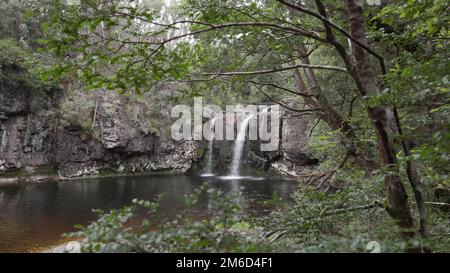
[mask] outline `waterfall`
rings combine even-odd
[[[264,108],[259,114],[260,121],[259,126],[260,140],[264,140],[263,141],[267,140],[267,134],[268,118],[267,113],[268,115],[269,108]]]
[[[215,119],[212,119],[210,125],[210,136],[211,138],[208,145],[207,162],[206,174],[208,175],[212,175],[213,174],[212,165],[213,150],[214,138],[214,133]]]
[[[242,123],[238,131],[233,152],[233,158],[231,168],[231,176],[239,176],[240,167],[241,161],[240,163],[241,159],[243,153],[247,128],[250,120],[254,115],[251,115],[245,119]]]

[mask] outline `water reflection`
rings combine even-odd
[[[262,202],[270,198],[275,191],[282,198],[287,199],[295,189],[295,183],[291,181],[276,181],[272,180],[256,181],[224,181],[213,178],[204,178],[184,176],[135,176],[56,182],[50,182],[35,184],[26,184],[8,185],[0,187],[0,252],[12,252],[33,251],[57,244],[61,241],[60,235],[66,232],[73,231],[73,224],[86,224],[95,219],[96,215],[92,212],[93,208],[108,210],[121,207],[130,204],[133,198],[148,200],[156,198],[159,194],[164,193],[160,208],[154,219],[159,222],[173,218],[176,214],[183,211],[183,196],[192,192],[206,181],[210,186],[227,192],[233,190],[241,190],[241,195],[246,204],[245,211],[252,214],[267,213],[267,207],[263,206]],[[207,195],[201,198],[198,205],[195,209],[198,216],[206,213],[209,201]]]

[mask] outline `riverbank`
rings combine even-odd
[[[0,177],[0,186],[21,183],[26,183],[30,184],[44,182],[70,181],[105,178],[122,177],[142,176],[161,175],[184,175],[185,173],[181,171],[175,170],[164,170],[160,171],[152,172],[128,173],[111,173],[94,175],[90,175],[75,177],[68,177],[56,175],[31,175],[11,177]]]

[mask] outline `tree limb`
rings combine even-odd
[[[194,75],[207,76],[215,76],[215,75],[228,77],[233,76],[248,76],[255,75],[268,74],[278,72],[295,69],[300,68],[307,68],[314,69],[329,70],[343,72],[347,73],[346,72],[348,71],[344,68],[335,66],[323,65],[316,65],[300,64],[296,64],[298,65],[287,66],[279,68],[274,68],[265,70],[255,71],[247,71],[225,72],[218,72],[202,73],[198,73]]]
[[[282,102],[279,101],[275,99],[262,90],[259,86],[255,85],[254,85],[256,89],[262,93],[268,98],[272,101],[289,110],[294,112],[301,113],[308,113],[316,111],[320,111],[322,109],[295,109],[288,106]]]
[[[299,95],[303,97],[310,97],[315,96],[309,94],[297,92],[293,90],[271,83],[262,83],[251,80],[248,80],[247,82],[258,85],[271,86],[278,89],[283,90],[287,92],[291,93],[295,95]]]
[[[347,31],[345,29],[333,22],[328,18],[318,13],[306,8],[293,3],[291,3],[285,0],[276,0],[279,2],[287,6],[314,17],[318,19],[328,26],[331,27],[339,32],[349,39],[355,44],[359,47],[365,50],[378,59],[382,71],[384,75],[387,70],[385,64],[384,57],[379,54],[366,45],[360,42]]]

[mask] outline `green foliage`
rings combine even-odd
[[[29,52],[28,52],[21,47],[18,42],[11,38],[0,39],[0,61],[3,70],[15,69],[13,67],[20,67],[30,56]]]
[[[273,100],[300,107],[307,100],[285,90],[298,90],[291,71],[250,76],[218,77],[213,73],[229,71],[245,72],[278,68],[300,61],[304,56],[295,46],[305,42],[312,63],[343,66],[341,59],[330,47],[278,27],[290,27],[321,32],[318,19],[291,11],[276,1],[254,1],[186,0],[173,5],[159,1],[142,1],[129,5],[119,0],[106,1],[82,0],[77,4],[54,0],[52,5],[39,5],[30,0],[26,6],[20,6],[18,1],[0,7],[8,11],[21,9],[20,25],[24,32],[10,33],[0,40],[0,58],[3,72],[19,67],[27,75],[39,75],[43,81],[58,81],[65,77],[82,81],[86,89],[109,89],[129,95],[152,91],[157,94],[169,93],[164,89],[159,89],[157,83],[184,80],[189,82],[177,85],[178,93],[166,95],[175,101],[190,101],[192,96],[204,95],[209,102],[221,105],[235,103],[264,103]],[[180,215],[176,221],[163,225],[157,232],[149,230],[149,221],[143,221],[140,230],[127,226],[136,213],[136,207],[129,207],[101,215],[99,220],[75,235],[83,237],[83,252],[141,251],[146,252],[211,251],[350,251],[365,252],[368,241],[375,240],[381,243],[383,251],[403,251],[407,245],[417,245],[419,241],[406,242],[399,239],[397,227],[379,205],[364,210],[367,205],[376,202],[384,203],[383,175],[390,171],[376,166],[373,173],[362,173],[348,161],[330,177],[323,192],[308,188],[299,190],[289,208],[278,211],[258,224],[269,231],[276,231],[268,241],[259,241],[248,229],[257,227],[243,220],[233,196],[202,188],[193,195],[186,197],[187,206],[192,208],[201,194],[211,194],[211,215],[205,220],[194,220]],[[449,102],[448,0],[400,1],[394,0],[377,7],[366,8],[369,46],[385,57],[388,73],[383,75],[374,67],[381,93],[370,97],[361,97],[349,75],[317,70],[316,75],[323,97],[353,129],[356,146],[374,156],[378,145],[371,118],[367,118],[367,106],[394,106],[398,109],[404,135],[392,134],[400,152],[400,140],[407,140],[413,151],[409,158],[399,152],[397,166],[404,166],[407,160],[414,160],[423,179],[428,200],[434,201],[432,192],[436,189],[448,189],[450,165]],[[322,161],[317,171],[335,169],[346,153],[340,130],[331,131],[325,122],[319,121],[305,150]],[[91,126],[93,102],[82,98],[70,98],[62,102],[63,120],[69,124],[77,124],[88,130]],[[448,249],[448,242],[440,235],[448,232],[448,215],[429,209],[431,238],[423,243],[439,251]],[[347,19],[342,13],[346,1],[325,0],[330,20],[345,27]],[[29,33],[46,33],[39,45],[39,53],[51,56],[50,61],[42,61],[28,45],[36,46],[36,38]],[[216,27],[237,22],[269,22],[271,27],[250,26]],[[32,27],[32,14],[46,17],[47,21],[36,29]],[[347,38],[336,32],[336,39],[350,53]],[[152,214],[156,208],[156,203],[136,202],[137,207],[149,207]],[[130,120],[138,119],[137,109],[125,109]],[[313,1],[296,1],[313,10],[317,9]],[[188,24],[173,24],[173,18],[192,21]],[[277,195],[266,204],[278,204]],[[105,115],[113,115],[106,106]],[[312,97],[318,88],[311,87]],[[160,129],[152,123],[154,133]],[[305,70],[299,73],[306,79]],[[186,35],[191,31],[198,35]]]
[[[190,67],[197,59],[197,49],[189,43],[181,42],[175,47],[168,50],[169,45],[162,44],[159,46],[151,41],[134,42],[134,38],[143,39],[152,35],[156,37],[163,35],[161,30],[151,30],[144,24],[156,16],[159,5],[143,6],[139,9],[113,2],[100,5],[95,1],[80,1],[80,4],[70,4],[64,5],[57,1],[51,12],[50,20],[45,24],[46,39],[41,41],[50,53],[58,57],[60,62],[48,73],[53,76],[72,76],[76,73],[79,78],[86,84],[86,88],[91,89],[103,88],[116,91],[142,93],[150,90],[156,82],[167,78],[178,79],[185,75]],[[80,57],[77,59],[67,59],[65,54],[70,53]],[[142,22],[135,24],[131,17],[142,18]],[[125,21],[119,14],[124,12],[130,15]]]
[[[41,72],[48,63],[50,58],[37,54],[36,42],[40,33],[40,23],[43,18],[40,16],[45,16],[45,10],[50,0],[44,0],[40,1],[32,0],[8,0],[0,2],[0,12],[3,16],[0,19],[0,80],[7,80],[14,83],[19,83],[39,89],[49,90],[56,88],[56,83],[55,79],[43,78]],[[32,13],[35,7],[37,12],[36,14]]]
[[[37,77],[31,71],[33,57],[32,53],[21,45],[15,40],[11,38],[7,38],[3,39],[0,39],[0,79],[5,79],[11,81],[21,82],[30,85],[34,85],[37,81]]]
[[[369,35],[383,51],[392,66],[384,78],[386,89],[379,95],[368,100],[369,105],[395,105],[399,110],[404,129],[404,139],[413,144],[412,155],[409,159],[418,163],[428,187],[433,188],[439,185],[448,185],[449,162],[450,148],[448,144],[449,140],[449,126],[450,104],[448,71],[450,70],[448,39],[448,25],[450,18],[448,14],[448,0],[426,0],[419,3],[415,1],[394,1],[373,13],[371,20],[374,26]],[[402,157],[403,163],[406,158]]]
[[[418,38],[432,37],[441,34],[448,35],[448,23],[450,19],[448,12],[449,0],[427,0],[419,2],[412,0],[406,1],[393,1],[394,3],[384,7],[374,18],[378,19],[382,19],[383,23],[390,25],[397,25],[400,27],[405,28],[404,36],[408,36]]]
[[[450,187],[450,179],[449,175],[450,171],[449,167],[450,165],[450,129],[448,126],[442,131],[438,131],[433,134],[431,140],[424,144],[412,150],[412,154],[410,159],[420,162],[424,169],[423,174],[430,181],[429,185],[434,187],[437,184],[447,188]]]
[[[279,251],[312,252],[369,252],[368,243],[374,241],[380,244],[382,252],[404,252],[407,247],[416,246],[420,243],[436,252],[447,251],[449,246],[448,235],[448,213],[436,207],[427,206],[431,236],[425,240],[416,239],[405,241],[398,236],[398,228],[384,210],[385,201],[383,197],[383,174],[373,175],[369,178],[362,172],[350,172],[347,168],[339,171],[334,179],[328,182],[327,191],[322,192],[306,187],[301,187],[294,195],[294,199],[290,205],[261,220],[264,225],[265,230],[276,230],[271,236],[274,240],[271,244],[272,248]]]

